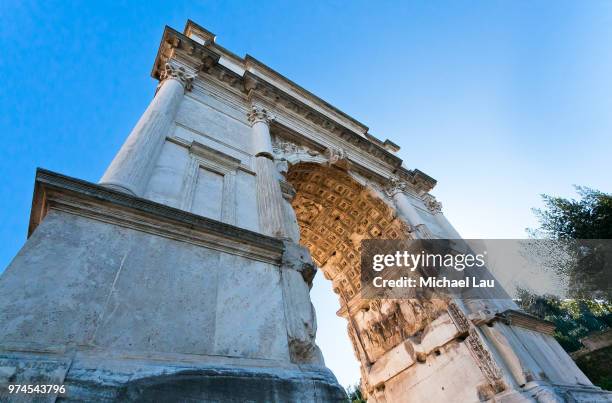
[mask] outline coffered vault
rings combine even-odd
[[[0,382],[66,384],[66,396],[48,395],[46,400],[95,401],[173,401],[177,400],[310,402],[345,401],[345,393],[327,367],[316,344],[316,319],[308,293],[317,265],[334,285],[361,370],[364,390],[370,402],[467,401],[611,401],[610,395],[593,386],[551,336],[554,326],[518,311],[512,301],[432,299],[412,300],[363,300],[359,288],[360,243],[363,239],[460,238],[441,211],[442,205],[429,193],[437,182],[417,169],[408,169],[397,155],[398,145],[371,135],[366,126],[249,56],[239,57],[216,43],[215,35],[189,20],[182,33],[166,26],[151,75],[159,81],[155,95],[97,185],[44,170],[37,171],[28,240],[0,278]],[[11,398],[0,389],[0,400]]]

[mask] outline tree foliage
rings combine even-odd
[[[546,295],[540,296],[523,289],[518,289],[518,305],[527,312],[546,320],[553,322],[556,326],[554,337],[567,352],[579,351],[583,346],[580,339],[594,333],[603,331],[612,327],[612,305],[604,301],[588,300],[561,300],[554,296]],[[577,359],[576,363],[594,384],[608,390],[612,390],[612,369],[609,364],[612,351],[612,346],[586,354]]]
[[[524,289],[519,289],[517,293],[518,299],[517,303],[522,309],[531,314],[554,323],[557,327],[554,336],[564,349],[569,352],[578,351],[582,346],[579,340],[592,332],[604,330],[612,326],[612,305],[604,301],[588,300],[561,300],[555,296],[534,294]]]
[[[576,190],[581,199],[569,199],[542,195],[545,207],[541,209],[533,209],[539,221],[540,227],[534,234],[556,239],[612,239],[612,195],[585,187],[576,186]]]
[[[556,240],[569,258],[560,265],[559,260],[555,260],[554,256],[558,251],[549,251],[550,262],[549,267],[559,275],[563,276],[567,287],[567,295],[576,299],[596,298],[612,300],[612,195],[584,187],[576,187],[579,199],[568,199],[543,195],[544,209],[533,209],[541,227],[535,230],[528,230],[531,236],[537,238],[544,238]]]
[[[350,386],[347,388],[348,400],[351,403],[367,403],[367,400],[363,398],[363,397],[360,384],[357,384],[353,386]]]

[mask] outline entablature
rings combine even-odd
[[[394,154],[400,147],[388,140],[382,141],[368,133],[367,127],[294,83],[250,56],[241,58],[215,43],[215,35],[189,20],[184,34],[166,26],[152,72],[152,77],[160,80],[164,65],[171,59],[180,59],[182,63],[187,63],[202,76],[206,76],[234,93],[243,95],[247,100],[258,99],[279,109],[285,110],[317,128],[317,132],[328,133],[336,144],[336,140],[352,149],[363,155],[354,162],[369,168],[373,166],[383,166],[383,170],[377,169],[373,171],[385,177],[384,171],[410,184],[421,194],[429,192],[436,184],[435,180],[417,169],[409,170],[402,166],[402,160]]]

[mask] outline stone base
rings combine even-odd
[[[26,395],[21,395],[19,399],[5,392],[7,384],[42,384],[65,385],[66,393],[57,395],[47,395],[41,400],[39,395],[37,401],[52,401],[81,402],[85,401],[106,402],[192,401],[219,402],[346,402],[346,394],[333,375],[327,368],[314,366],[283,365],[282,363],[256,362],[254,367],[222,357],[207,357],[205,362],[201,357],[190,357],[190,364],[187,357],[156,357],[156,359],[108,357],[107,353],[77,353],[63,355],[16,352],[0,353],[0,368],[4,369],[0,380],[0,401],[29,401]]]
[[[318,357],[307,281],[311,280],[298,247],[256,233],[95,185],[45,171],[38,171],[28,240],[0,278],[0,402],[43,401],[91,401],[335,402],[347,399],[343,389]],[[33,385],[65,385],[65,395],[7,395],[8,384]]]

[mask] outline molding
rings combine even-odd
[[[188,174],[186,178],[187,190],[182,207],[183,210],[192,211],[194,206],[194,199],[196,195],[197,184],[199,177],[201,168],[222,176],[223,184],[221,198],[221,213],[220,220],[226,223],[236,225],[236,183],[235,176],[237,171],[240,166],[240,160],[195,141],[193,141],[188,147],[191,160],[187,169]]]
[[[202,144],[194,140],[189,140],[175,134],[166,138],[168,141],[185,148],[192,154],[191,147],[194,142],[215,152],[213,159],[219,159],[219,154],[229,159],[238,161],[238,166],[235,168],[250,174],[255,175],[251,166],[252,162],[251,160],[253,156],[239,149],[225,143],[219,141],[199,131],[190,128],[182,124],[177,124],[177,126],[182,128],[195,134],[206,138],[218,144],[236,151],[245,156],[247,160],[248,164],[244,163],[239,159],[221,151]]]
[[[28,234],[28,238],[44,218],[49,210],[61,211],[140,231],[225,252],[276,265],[280,264],[284,248],[281,240],[174,208],[120,192],[95,184],[38,168],[36,175],[35,188]]]
[[[299,115],[317,126],[325,129],[348,143],[353,145],[391,166],[401,166],[402,160],[382,147],[350,129],[343,126],[332,120],[324,114],[313,108],[279,88],[248,71],[244,73],[245,90],[250,96],[255,93],[265,100],[277,106],[281,106]]]
[[[196,141],[192,141],[188,148],[190,153],[196,155],[205,159],[208,161],[214,161],[220,165],[234,170],[238,168],[241,164],[240,160],[231,156],[220,151],[207,146]]]
[[[296,97],[300,97],[304,99],[325,111],[326,114],[339,120],[343,120],[347,123],[350,129],[358,133],[366,134],[369,128],[364,124],[302,87],[258,60],[252,56],[247,54],[244,59],[244,64],[246,69],[261,77],[267,81],[276,81],[285,87],[291,96]]]
[[[152,72],[154,78],[159,79],[161,67],[170,59],[177,58],[196,66],[201,76],[206,75],[209,80],[218,82],[232,92],[245,94],[248,100],[255,96],[273,105],[275,109],[282,109],[297,115],[302,119],[342,142],[339,148],[347,149],[354,147],[361,152],[365,152],[369,158],[385,166],[401,179],[405,180],[417,188],[419,193],[427,193],[437,184],[434,179],[418,170],[408,170],[402,166],[402,160],[391,152],[396,149],[396,145],[389,141],[382,141],[367,133],[368,128],[319,98],[303,89],[250,56],[242,59],[214,43],[212,40],[205,40],[202,44],[166,26]],[[230,58],[233,62],[245,67],[245,72],[241,75],[220,64],[219,61],[222,56]],[[269,81],[275,81],[295,94],[288,92]],[[361,135],[352,128],[356,126],[365,130]],[[253,68],[264,71],[261,75],[254,74]],[[202,28],[188,22],[187,29],[193,26],[201,30]]]

